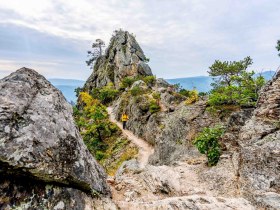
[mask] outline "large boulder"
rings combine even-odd
[[[257,107],[254,111],[252,118],[246,122],[241,131],[239,138],[239,144],[241,145],[240,164],[239,174],[240,172],[241,191],[244,196],[259,206],[270,209],[280,209],[280,126],[279,122],[280,116],[280,71],[276,75],[263,89],[258,100]]]
[[[85,84],[84,89],[90,91],[94,88],[100,88],[107,85],[108,83],[112,83],[118,88],[120,83],[123,78],[129,76],[133,77],[141,75],[144,76],[152,75],[151,69],[147,63],[148,59],[145,56],[141,48],[133,35],[126,31],[119,30],[115,32],[115,35],[111,39],[109,46],[106,50],[105,55],[99,57],[96,61],[93,72]]]
[[[106,174],[87,149],[75,125],[72,115],[72,107],[67,102],[61,92],[55,88],[42,76],[33,70],[25,68],[23,68],[0,80],[0,174],[1,178],[0,189],[0,208],[6,205],[12,207],[23,206],[23,203],[29,203],[31,208],[41,209],[41,207],[51,209],[61,201],[59,209],[83,209],[87,205],[84,203],[93,203],[92,195],[99,195],[102,197],[110,196],[110,190],[106,183]],[[33,192],[38,194],[39,195],[33,196]],[[70,200],[76,200],[74,203]]]

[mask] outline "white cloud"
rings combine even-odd
[[[265,68],[275,68],[279,62],[274,47],[276,40],[280,38],[280,33],[278,29],[280,24],[280,6],[276,1],[262,0],[255,1],[249,0],[245,2],[240,0],[233,1],[215,0],[178,0],[174,1],[166,0],[97,0],[93,1],[89,0],[39,0],[16,0],[8,1],[0,0],[0,10],[12,12],[0,20],[0,24],[12,24],[27,27],[48,34],[68,39],[73,39],[79,41],[91,41],[97,38],[102,38],[108,42],[112,33],[115,29],[122,28],[137,35],[137,39],[151,59],[151,65],[155,73],[162,77],[175,77],[205,74],[208,67],[215,59],[224,59],[237,60],[249,55],[257,59],[255,67],[260,69]]]
[[[56,77],[61,78],[81,78],[81,77],[81,72],[77,69],[73,69],[76,71],[69,71],[69,67],[69,66],[77,64],[73,62],[66,63],[63,61],[56,60],[47,62],[42,60],[36,60],[38,61],[30,60],[6,60],[2,59],[4,60],[0,60],[0,79],[23,67],[34,69],[44,76],[48,78],[52,78]],[[67,72],[62,70],[63,68],[66,69],[68,68]],[[59,72],[58,69],[62,69]],[[84,77],[81,79],[85,79],[85,77]]]

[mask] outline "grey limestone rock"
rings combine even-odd
[[[241,146],[241,154],[240,156],[241,160],[239,174],[240,172],[241,191],[244,196],[259,206],[271,209],[279,209],[280,203],[279,194],[280,196],[280,133],[279,129],[280,105],[280,72],[278,72],[274,78],[264,87],[260,95],[256,109],[254,110],[252,118],[248,120],[242,128],[239,137],[239,143]]]
[[[25,68],[23,68],[0,80],[0,172],[1,176],[10,177],[26,178],[30,181],[35,180],[39,183],[40,187],[34,191],[45,189],[46,184],[51,184],[58,187],[62,186],[61,191],[67,190],[73,194],[77,191],[82,197],[86,197],[85,193],[92,194],[99,194],[105,196],[110,196],[110,190],[106,182],[106,175],[104,171],[88,151],[75,125],[72,115],[72,107],[67,102],[62,93],[55,88],[42,76],[33,70]],[[2,185],[0,188],[0,195],[4,195],[5,191]],[[20,184],[15,183],[15,187],[20,188]],[[30,191],[25,194],[31,196]]]

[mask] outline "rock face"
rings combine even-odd
[[[155,165],[169,164],[174,160],[178,159],[182,155],[186,153],[191,155],[195,149],[191,146],[191,142],[194,138],[196,133],[198,133],[203,127],[212,126],[223,122],[219,119],[206,112],[206,105],[205,101],[201,101],[195,104],[188,106],[183,104],[177,105],[175,110],[169,111],[170,108],[165,106],[164,98],[161,99],[162,106],[161,107],[161,112],[153,113],[149,112],[149,98],[152,97],[144,96],[134,97],[125,95],[116,102],[114,110],[119,120],[123,109],[123,104],[125,104],[125,109],[130,117],[130,119],[127,124],[127,128],[150,143],[155,146],[155,152],[150,158],[149,163]],[[176,102],[175,97],[165,91],[161,96],[164,97],[168,94],[173,98],[173,102]],[[124,102],[128,100],[128,104]]]
[[[278,72],[276,76],[263,88],[258,101],[257,107],[254,111],[252,118],[246,122],[241,131],[239,141],[240,146],[241,144],[240,158],[241,160],[239,174],[240,172],[241,191],[244,196],[259,206],[271,209],[280,209],[280,129],[279,121],[280,117],[280,72]]]
[[[72,108],[66,101],[60,92],[55,88],[42,76],[33,70],[25,68],[23,68],[0,80],[0,174],[1,178],[0,189],[0,208],[19,207],[41,209],[45,208],[52,209],[83,209],[87,206],[94,205],[95,199],[91,198],[92,195],[110,196],[110,190],[105,181],[106,175],[103,170],[89,152],[84,144],[80,135],[77,130],[72,117]]]
[[[115,184],[115,190],[113,190],[113,197],[116,203],[123,209],[172,209],[198,209],[236,209],[241,210],[246,209],[256,209],[245,199],[240,197],[236,194],[237,188],[230,178],[235,175],[230,170],[226,170],[225,166],[231,161],[224,159],[220,162],[218,167],[209,169],[203,162],[202,156],[197,159],[195,164],[189,164],[185,162],[178,162],[171,166],[148,166],[141,170],[135,159],[131,160],[123,164],[116,175]],[[213,178],[219,178],[219,180],[215,179]]]
[[[137,42],[134,36],[126,31],[115,31],[115,35],[111,39],[110,43],[105,53],[105,55],[98,58],[94,66],[94,70],[93,72],[85,84],[84,89],[86,90],[90,90],[93,88],[99,88],[105,86],[111,82],[118,88],[120,82],[124,77],[131,76],[135,76],[142,75],[147,76],[152,74],[150,67],[146,63],[148,59],[145,56],[141,48]]]

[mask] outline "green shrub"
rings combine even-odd
[[[119,91],[115,89],[114,88],[109,86],[107,86],[103,87],[100,91],[99,98],[103,104],[107,104],[111,102],[116,99],[119,94]]]
[[[161,108],[160,107],[156,101],[155,100],[151,100],[150,103],[149,110],[152,114],[160,111]]]
[[[160,94],[159,92],[154,92],[152,95],[155,100],[160,100],[161,95]]]
[[[136,80],[137,82],[137,78],[133,77],[126,77],[122,79],[120,86],[123,90],[124,89],[128,87],[132,87],[131,86]]]
[[[155,76],[146,76],[142,78],[142,79],[146,84],[150,86],[155,84],[156,78]]]
[[[219,160],[221,153],[221,151],[219,141],[224,132],[223,128],[219,126],[215,126],[217,127],[211,128],[207,127],[202,130],[202,132],[198,134],[198,135],[193,142],[193,143],[199,151],[201,153],[206,155],[208,159],[208,166],[213,166],[217,164]]]
[[[114,85],[111,83],[108,84],[108,85],[101,88],[94,88],[91,93],[92,97],[99,100],[104,104],[107,104],[111,102],[116,99],[119,94],[119,91],[115,89]]]
[[[185,102],[186,105],[192,104],[198,101],[198,99],[199,99],[197,90],[191,90],[190,92],[189,90],[188,96]]]
[[[101,160],[107,155],[101,151],[97,151],[95,155],[96,159],[100,161]]]
[[[182,89],[179,90],[179,94],[180,94],[184,96],[189,97],[190,95],[190,90]]]
[[[116,131],[116,126],[111,123],[105,106],[98,100],[93,98],[92,96],[85,92],[80,92],[79,102],[83,104],[83,108],[79,112],[75,111],[74,114],[75,121],[79,128],[79,130],[82,130],[82,136],[85,143],[91,153],[92,153],[95,157],[98,151],[103,151],[107,148],[105,141],[108,138]]]
[[[208,95],[208,93],[206,92],[199,92],[198,94],[200,97]]]
[[[137,96],[143,94],[144,91],[138,86],[134,86],[130,91],[132,96]]]

